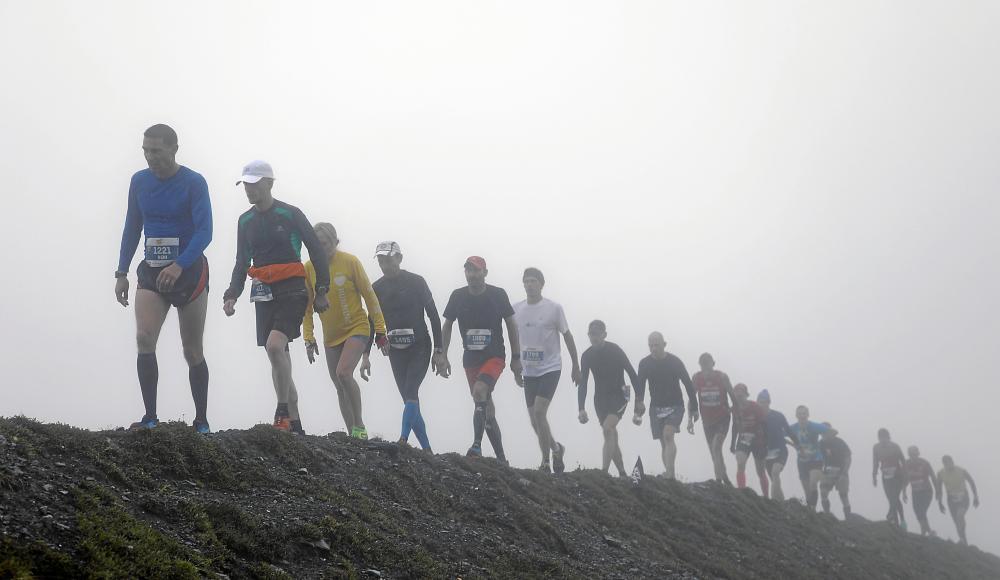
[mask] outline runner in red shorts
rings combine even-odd
[[[510,340],[511,354],[510,368],[518,385],[522,385],[522,369],[517,328],[514,318],[514,310],[504,289],[486,284],[485,280],[488,272],[485,260],[477,255],[467,258],[464,266],[467,286],[455,290],[451,295],[444,311],[442,364],[438,365],[437,374],[447,378],[452,370],[447,357],[454,321],[458,321],[464,348],[463,363],[475,406],[473,419],[474,441],[467,454],[471,457],[482,457],[481,443],[484,432],[488,437],[498,460],[506,464],[500,429],[496,419],[492,393],[497,381],[505,366],[505,352],[502,326],[506,324]]]

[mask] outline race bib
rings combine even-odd
[[[755,437],[755,433],[747,433],[745,432],[740,434],[739,439],[739,444],[748,446],[752,445]]]
[[[179,238],[146,238],[145,255],[145,260],[148,265],[152,267],[161,267],[166,266],[176,261],[179,256]]]
[[[522,363],[526,366],[539,366],[544,360],[544,351],[540,349],[528,348],[522,351]]]
[[[815,445],[807,443],[803,443],[799,445],[801,450],[801,455],[808,457],[815,456],[817,455],[817,448]]]
[[[407,349],[415,343],[416,339],[415,333],[413,329],[395,329],[388,331],[387,336],[391,348],[398,349]]]
[[[631,394],[631,390],[628,384],[623,384],[621,388],[622,390],[623,395],[626,402],[630,401]]]
[[[840,467],[830,466],[825,466],[823,472],[829,477],[836,477],[840,475],[841,469]]]
[[[894,479],[897,473],[897,467],[891,466],[888,467],[883,465],[882,470],[882,475],[884,479]]]
[[[720,406],[721,402],[720,392],[716,391],[705,391],[700,394],[700,401],[703,406],[711,407]]]
[[[469,329],[466,333],[466,349],[472,351],[479,351],[484,350],[491,345],[492,337],[492,331],[489,329]]]
[[[766,459],[769,460],[773,460],[778,459],[781,455],[781,449],[772,449],[767,452]]]
[[[252,302],[268,302],[273,300],[273,296],[271,287],[257,279],[252,279],[251,285],[250,300]]]

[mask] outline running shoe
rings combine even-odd
[[[505,456],[500,456],[496,457],[497,462],[506,467],[508,467],[511,465]]]
[[[285,416],[276,416],[273,423],[273,428],[280,431],[290,432],[291,429],[289,417]]]
[[[208,422],[195,420],[192,425],[194,429],[197,433],[206,435],[211,434],[211,430]]]
[[[148,418],[147,416],[143,416],[140,420],[136,422],[131,424],[129,428],[130,431],[135,431],[152,429],[158,426],[158,419],[154,417],[155,418]]]
[[[548,462],[544,462],[538,467],[538,471],[545,473],[552,473],[552,468],[551,468],[549,463]]]
[[[482,456],[481,446],[478,444],[473,444],[467,452],[466,457],[475,458],[481,458]]]
[[[566,451],[564,445],[560,443],[557,443],[557,449],[553,451],[552,458],[552,466],[555,474],[559,474],[563,473],[565,469],[564,456]]]
[[[361,427],[363,428],[358,428],[357,437],[359,439],[364,440],[368,440],[368,434],[366,428]]]
[[[397,441],[398,446],[399,445],[404,446],[408,446],[408,440],[401,438]]]

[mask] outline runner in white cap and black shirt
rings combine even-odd
[[[431,452],[424,419],[419,408],[418,391],[431,363],[436,372],[441,356],[441,323],[431,292],[424,278],[400,268],[403,257],[399,243],[392,241],[378,243],[375,254],[384,276],[372,283],[385,319],[390,349],[389,358],[396,384],[404,401],[400,443],[406,443],[412,430],[425,451]],[[430,335],[424,318],[425,313],[432,326]],[[431,334],[433,338],[433,358],[432,353]]]

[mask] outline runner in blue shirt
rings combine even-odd
[[[808,506],[815,511],[819,497],[818,487],[822,477],[824,462],[819,443],[820,435],[829,431],[837,432],[819,423],[809,421],[809,408],[801,404],[796,411],[797,423],[791,426],[789,431],[792,438],[797,444],[799,477],[802,484]]]
[[[137,370],[145,411],[141,419],[131,425],[131,429],[149,429],[158,425],[156,404],[158,379],[156,351],[158,336],[171,305],[177,308],[183,352],[189,367],[189,379],[195,406],[194,428],[200,433],[210,433],[207,415],[208,368],[203,355],[203,335],[207,308],[208,266],[204,253],[212,238],[212,213],[207,183],[201,175],[175,162],[178,145],[176,132],[167,125],[157,124],[145,130],[142,147],[148,168],[134,174],[129,188],[127,213],[122,235],[115,289],[116,300],[127,308],[129,290],[128,271],[141,238],[145,232],[144,260],[138,265],[135,304],[138,355]]]
[[[788,460],[788,445],[792,443],[787,439],[791,437],[789,424],[784,414],[770,408],[771,398],[768,390],[764,389],[758,394],[757,401],[767,412],[764,422],[765,426],[766,444],[765,467],[771,482],[770,492],[771,498],[780,501],[785,500],[781,483],[781,474]]]

